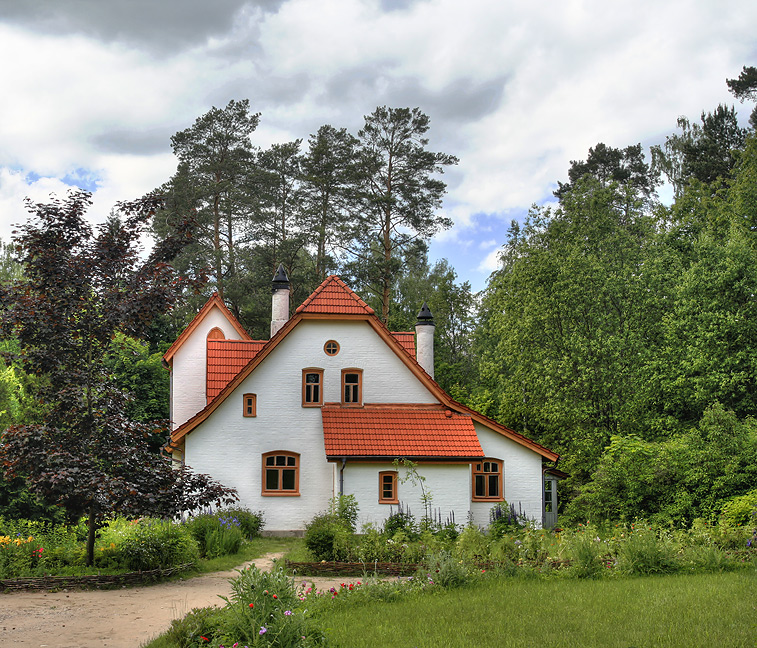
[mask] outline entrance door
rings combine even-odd
[[[544,528],[554,528],[557,524],[557,479],[546,474],[544,482]]]

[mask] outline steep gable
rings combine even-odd
[[[218,309],[237,333],[242,340],[251,340],[250,336],[226,306],[218,294],[214,292],[190,323],[166,352],[163,357],[164,364],[170,364],[177,352],[200,326],[214,309]]]
[[[296,313],[339,315],[349,314],[354,315],[374,315],[374,310],[369,306],[340,279],[336,275],[331,275],[296,309]]]

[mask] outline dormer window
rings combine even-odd
[[[344,369],[342,372],[342,405],[362,405],[362,369]]]
[[[302,407],[317,407],[323,404],[323,369],[305,369],[302,373]]]

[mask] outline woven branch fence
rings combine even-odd
[[[0,591],[47,590],[56,590],[70,588],[110,588],[123,585],[131,585],[152,582],[178,574],[193,567],[195,563],[185,563],[174,567],[110,575],[95,575],[52,577],[18,578],[14,579],[0,579]]]

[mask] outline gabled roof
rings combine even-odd
[[[367,322],[416,377],[445,408],[469,418],[531,450],[551,461],[556,461],[560,455],[522,435],[455,401],[428,375],[415,358],[415,354],[410,354],[403,339],[391,333],[375,314],[373,310],[337,277],[331,275],[296,309],[295,313],[273,337],[264,344],[254,356],[205,408],[173,431],[171,435],[171,443],[175,444],[205,420],[234,390],[276,347],[301,321],[311,319],[347,319]],[[345,408],[356,413],[359,409]],[[397,456],[398,452],[392,452],[391,456]]]
[[[218,308],[224,315],[240,336],[242,340],[252,340],[249,335],[226,306],[218,294],[214,292],[190,323],[166,352],[163,357],[164,363],[169,364],[178,350],[200,324],[214,308]]]
[[[367,405],[361,408],[349,408],[336,404],[325,404],[322,408],[322,416],[325,447],[327,457],[426,458],[468,459],[484,457],[471,417],[453,412],[440,405]]]
[[[415,334],[412,332],[391,332],[391,334],[400,344],[411,357],[415,359],[416,358],[415,339]]]
[[[296,309],[295,313],[326,314],[374,314],[374,310],[369,306],[340,279],[336,275],[331,275]]]
[[[215,398],[223,389],[257,354],[267,341],[245,340],[240,341],[234,340],[207,340],[207,368],[206,393],[208,402]]]

